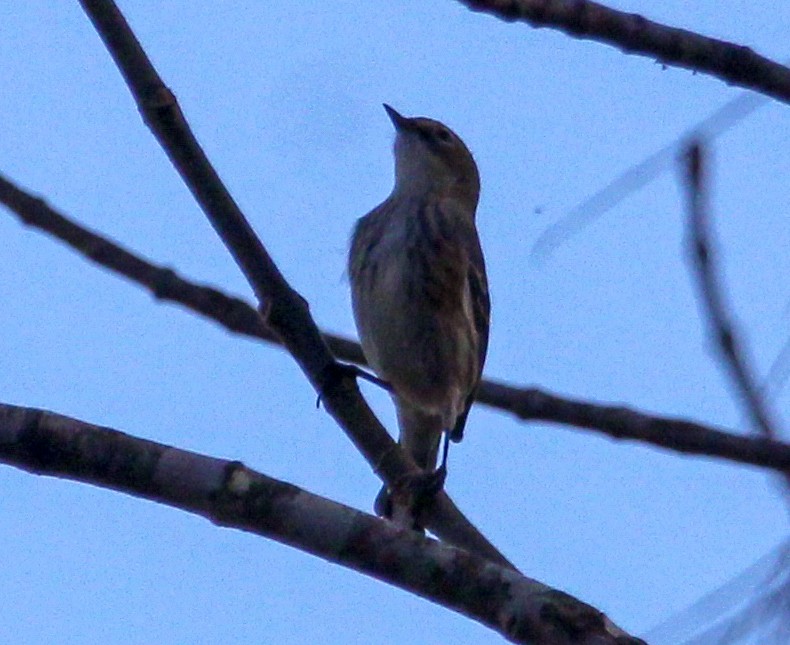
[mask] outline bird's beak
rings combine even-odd
[[[412,120],[402,115],[393,108],[387,104],[382,104],[392,122],[397,132],[414,129],[412,124]]]

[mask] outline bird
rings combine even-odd
[[[397,412],[400,445],[426,474],[434,472],[438,490],[444,485],[449,438],[459,443],[481,377],[489,343],[490,301],[485,263],[475,221],[480,191],[479,171],[470,151],[458,135],[440,121],[424,117],[406,117],[387,104],[383,105],[395,129],[394,153],[395,179],[392,191],[382,203],[357,221],[352,233],[348,259],[353,314],[365,358],[377,376],[389,384]],[[377,499],[376,511],[418,529],[414,509],[396,509],[385,486]],[[444,433],[445,440],[441,466],[435,470],[440,440]]]

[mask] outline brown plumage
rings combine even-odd
[[[464,143],[445,125],[427,118],[407,118],[385,105],[397,132],[395,144],[396,180],[391,194],[383,203],[359,220],[353,232],[348,264],[354,314],[364,354],[377,375],[392,384],[400,428],[400,442],[420,467],[429,471],[435,467],[440,437],[445,430],[455,442],[461,439],[469,410],[481,376],[487,350],[490,306],[484,261],[475,225],[475,214],[480,188],[477,166]]]

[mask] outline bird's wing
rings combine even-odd
[[[467,259],[466,268],[466,280],[471,300],[474,327],[476,334],[478,361],[476,377],[465,402],[464,409],[451,433],[451,439],[456,442],[462,440],[464,427],[481,378],[488,347],[490,319],[490,299],[484,257],[473,218],[467,212],[456,212],[452,218],[458,228],[458,239],[462,242]],[[452,216],[452,210],[460,210],[455,200],[443,200],[440,207],[444,214]]]

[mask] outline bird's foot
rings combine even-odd
[[[424,531],[424,515],[437,494],[442,490],[446,479],[447,472],[444,465],[431,472],[423,472],[403,477],[390,489],[383,487],[377,497],[374,504],[374,510],[379,516],[384,517],[403,527],[422,532]]]
[[[342,378],[361,378],[375,384],[388,392],[392,392],[392,386],[387,382],[366,371],[355,365],[335,361],[325,368],[319,377],[319,394],[316,401],[316,407],[319,408],[325,391],[331,386],[337,384]]]

